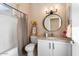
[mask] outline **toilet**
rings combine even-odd
[[[29,44],[25,46],[25,51],[27,52],[27,56],[34,56],[35,55],[34,52],[37,41],[37,37],[35,36],[31,36],[31,43],[29,43]]]

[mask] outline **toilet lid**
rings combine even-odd
[[[31,43],[29,44],[26,46],[25,45],[25,49],[34,49],[35,45],[36,44]]]

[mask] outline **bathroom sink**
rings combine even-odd
[[[58,37],[48,37],[45,39],[56,39],[60,37]]]
[[[46,37],[46,39],[56,39],[54,40],[59,39],[66,39],[68,38],[60,37]]]
[[[55,39],[57,37],[48,37],[45,39]]]

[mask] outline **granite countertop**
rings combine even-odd
[[[41,40],[46,40],[55,41],[59,41],[63,42],[70,43],[71,40],[72,42],[71,38],[67,38],[59,37],[46,37],[48,38],[44,37],[38,37],[38,41]]]

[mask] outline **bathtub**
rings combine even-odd
[[[14,47],[16,48],[13,48],[5,52],[1,53],[0,52],[0,56],[18,56],[18,47]]]

